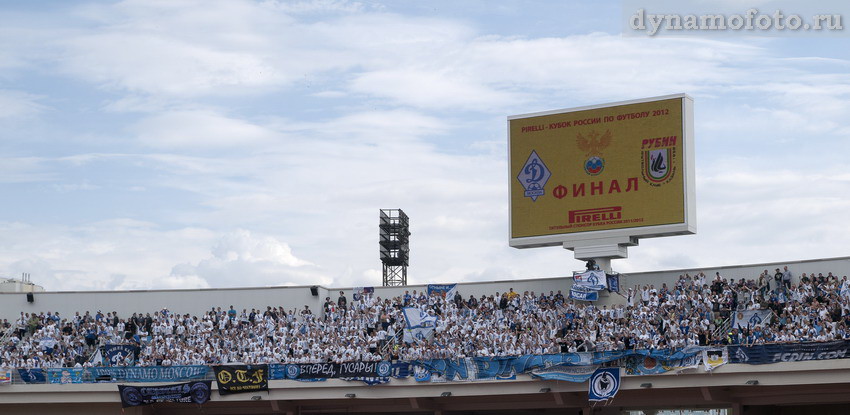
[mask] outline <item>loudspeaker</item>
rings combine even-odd
[[[33,293],[27,293],[26,296],[27,296],[27,300],[29,303],[33,303],[34,301],[34,297]]]
[[[310,289],[311,293],[313,296],[317,296],[319,295],[318,290],[318,286],[311,286]]]

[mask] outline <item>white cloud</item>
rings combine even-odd
[[[0,119],[25,117],[34,115],[44,110],[44,106],[38,102],[40,97],[30,94],[18,91],[0,90]]]
[[[369,95],[377,94],[390,98],[397,102],[423,108],[446,109],[456,108],[469,109],[484,109],[499,108],[511,102],[511,94],[501,92],[482,84],[472,77],[456,76],[436,69],[426,70],[410,69],[406,70],[394,69],[367,72],[357,77],[351,84],[351,89],[362,94]]]
[[[33,283],[44,286],[48,290],[145,289],[172,286],[174,281],[169,278],[169,271],[174,264],[192,258],[202,258],[203,252],[201,247],[213,240],[213,233],[205,229],[189,228],[166,230],[153,223],[129,219],[114,219],[74,226],[48,224],[0,223],[0,246],[5,247],[0,253],[0,272],[18,275],[23,272],[31,273]],[[185,287],[201,287],[208,286],[206,282],[198,281]]]
[[[189,96],[205,94],[235,93],[237,88],[252,88],[278,84],[286,78],[263,53],[271,45],[268,38],[259,35],[265,31],[287,26],[289,19],[284,15],[271,16],[263,5],[242,1],[217,2],[179,1],[125,1],[114,5],[98,6],[90,5],[81,9],[79,14],[83,21],[96,22],[97,27],[89,30],[82,29],[57,42],[67,51],[62,62],[71,74],[111,88],[172,96]]]
[[[131,130],[136,133],[140,142],[151,147],[165,149],[185,149],[202,152],[206,149],[245,147],[251,148],[255,145],[269,141],[276,137],[274,133],[260,126],[238,119],[231,118],[207,111],[174,111],[146,118],[132,126]]]
[[[56,178],[56,175],[49,171],[44,164],[44,159],[39,157],[10,157],[4,159],[0,166],[0,183],[31,183],[51,180]]]
[[[275,0],[268,3],[278,9],[290,14],[308,14],[317,13],[340,12],[348,13],[362,11],[367,7],[361,2],[355,2],[344,0],[324,0],[302,1],[285,1]],[[380,7],[376,5],[369,5],[372,7]]]
[[[239,230],[232,233],[222,236],[211,250],[211,256],[198,262],[198,265],[179,264],[172,269],[170,278],[187,279],[201,281],[216,287],[251,286],[329,284],[331,279],[321,275],[316,267],[309,262],[295,257],[289,245],[271,237],[254,237],[250,231]]]

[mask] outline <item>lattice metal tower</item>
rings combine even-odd
[[[383,286],[402,286],[407,285],[407,268],[409,264],[409,218],[401,209],[381,209],[379,220],[379,235],[380,257],[383,267]]]

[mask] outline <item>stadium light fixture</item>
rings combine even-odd
[[[355,398],[356,396],[357,395],[353,393],[352,393],[345,394],[345,397],[348,398]]]
[[[653,386],[652,383],[643,383],[639,385],[641,386],[639,387],[644,388],[651,388]]]
[[[442,392],[440,396],[443,397],[448,397],[452,395],[452,393],[447,391],[448,392]]]
[[[749,380],[745,383],[748,385],[758,385],[759,383],[759,381],[757,380]]]
[[[551,388],[545,387],[546,388],[542,388],[538,391],[541,393],[546,393],[551,392]]]

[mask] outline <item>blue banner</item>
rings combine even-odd
[[[373,385],[388,382],[390,377],[401,379],[408,377],[410,370],[410,363],[399,361],[400,362],[391,363],[389,373],[386,369],[386,363],[380,363],[381,367],[376,369],[375,376],[356,376],[344,377],[345,380],[356,380],[366,382],[366,384]],[[315,382],[327,380],[327,378],[305,378],[301,377],[300,366],[298,373],[294,369],[290,371],[296,376],[293,378],[287,376],[287,365],[280,363],[273,363],[269,365],[269,379],[274,380],[293,379],[305,382]],[[350,372],[345,374],[351,374]]]
[[[680,350],[638,350],[610,351],[586,353],[571,353],[540,355],[528,355],[512,357],[479,357],[460,359],[440,359],[420,360],[411,362],[416,368],[416,377],[418,381],[434,381],[433,377],[436,376],[442,381],[479,380],[505,378],[519,374],[528,373],[534,374],[534,370],[550,368],[557,365],[570,366],[583,366],[598,365],[632,356],[641,361],[659,361],[671,368],[678,368],[680,364],[690,364],[688,360],[700,354],[702,348],[693,346]]]
[[[139,352],[139,347],[136,345],[120,345],[108,344],[103,346],[103,363],[110,366],[132,366],[135,362],[135,358]]]
[[[361,301],[363,298],[365,294],[370,294],[370,295],[374,293],[374,287],[354,287],[352,297],[353,301]]]
[[[47,370],[47,378],[50,383],[54,384],[83,383],[83,375],[86,371],[82,368],[52,368]]]
[[[393,369],[393,364],[389,361],[383,361],[369,362],[360,361],[356,362],[332,363],[317,363],[291,364],[281,365],[284,367],[270,367],[271,374],[273,379],[281,375],[281,368],[286,379],[316,379],[339,378],[367,378],[388,377],[392,375]]]
[[[286,378],[285,369],[285,364],[279,364],[269,364],[269,380],[281,380]]]
[[[548,368],[536,369],[531,372],[531,377],[547,380],[556,380],[580,383],[586,381],[592,376],[599,366],[595,365],[581,366],[561,365],[557,365]]]
[[[365,383],[369,386],[371,386],[389,383],[391,379],[388,377],[352,377],[350,378],[342,378],[343,380],[350,381],[361,381]]]
[[[742,346],[728,346],[729,363],[762,364],[767,364],[783,362],[840,359],[850,358],[850,340],[839,340],[835,341],[818,343],[813,342],[780,344],[769,344],[746,347]]]
[[[39,368],[35,368],[33,369],[18,369],[19,374],[22,380],[26,383],[46,383],[46,375],[43,369]]]
[[[619,280],[620,274],[606,274],[609,292],[619,292],[620,290]]]
[[[95,367],[86,369],[90,372],[92,379],[96,379],[101,376],[106,376],[119,381],[136,382],[160,382],[177,381],[202,380],[206,377],[209,370],[208,366],[195,365],[193,366],[161,366],[139,367]]]
[[[669,371],[678,371],[700,367],[699,366],[702,360],[701,354],[698,353],[682,358],[662,360],[650,356],[636,355],[629,356],[623,359],[620,364],[624,368],[627,375],[651,375],[665,373]]]
[[[513,379],[520,374],[528,374],[536,378],[581,382],[587,380],[594,369],[605,363],[616,361],[628,375],[651,375],[698,367],[704,348],[694,346],[678,350],[634,350],[499,357],[480,357],[457,359],[434,359],[409,362],[362,362],[307,364],[269,364],[269,379],[282,380],[319,381],[334,377],[374,384],[385,383],[388,379],[414,376],[417,381],[437,382]],[[69,368],[45,369],[17,369],[25,383],[75,383],[92,382],[101,379],[131,382],[160,382],[202,380],[208,376],[209,366],[154,367],[99,367],[83,369]],[[783,362],[840,359],[850,358],[850,339],[829,342],[815,343],[771,344],[748,347],[740,346],[727,346],[729,363],[764,364]]]
[[[598,291],[590,290],[577,285],[573,285],[570,289],[569,296],[570,299],[582,301],[598,301]]]
[[[437,376],[446,381],[467,380],[479,380],[502,379],[513,377],[519,374],[526,373],[534,369],[561,364],[575,364],[590,363],[590,354],[577,354],[527,355],[515,357],[478,357],[462,359],[435,359],[411,362],[415,365],[431,374]],[[419,374],[418,376],[423,379],[428,376]],[[422,373],[418,369],[417,373]]]
[[[438,294],[445,298],[452,299],[454,298],[456,291],[456,284],[429,284],[427,287],[427,293],[429,297],[433,294]]]

